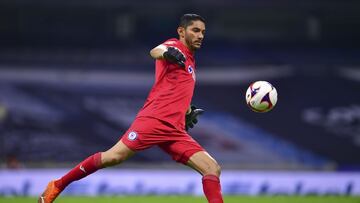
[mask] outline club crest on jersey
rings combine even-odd
[[[134,141],[136,139],[138,135],[135,131],[132,131],[128,133],[128,138],[130,141]]]

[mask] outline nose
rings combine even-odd
[[[205,36],[201,33],[197,36],[199,37],[197,38],[202,40],[204,37]]]

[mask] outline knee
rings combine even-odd
[[[126,154],[112,151],[110,150],[107,151],[102,153],[102,163],[104,167],[112,166],[117,165],[121,163],[125,160],[126,160],[127,156]]]
[[[214,172],[217,177],[220,177],[221,173],[221,167],[217,162],[215,165],[215,171]]]
[[[217,175],[215,176],[220,177],[221,171],[221,167],[218,163],[214,162],[215,163],[210,164],[210,166],[205,170],[203,174],[204,176],[207,175]]]

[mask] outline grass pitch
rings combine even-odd
[[[134,196],[126,197],[65,197],[59,197],[54,203],[208,203],[204,197],[180,196],[148,196],[132,197]],[[360,203],[360,197],[343,197],[345,196],[337,197],[333,196],[325,197],[324,196],[318,197],[313,196],[307,197],[285,196],[278,196],[274,197],[268,196],[257,197],[237,196],[227,196],[223,199],[225,203]],[[0,197],[0,203],[20,203],[37,202],[37,198],[23,197]]]

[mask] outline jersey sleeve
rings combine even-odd
[[[167,47],[171,46],[174,47],[179,48],[178,41],[175,39],[170,39],[166,41],[161,44]]]

